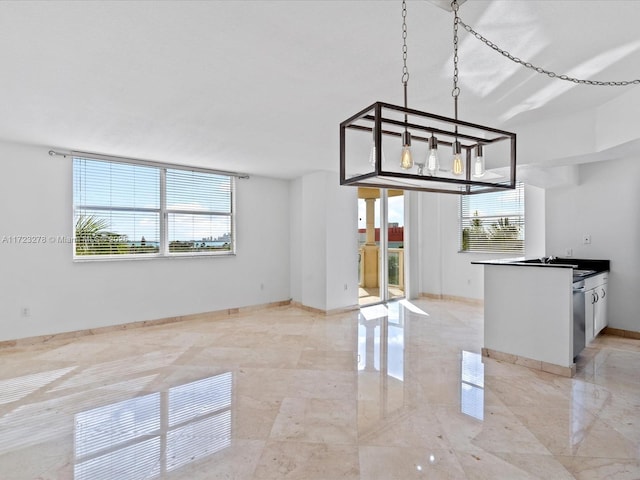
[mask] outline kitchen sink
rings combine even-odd
[[[585,276],[590,275],[596,272],[595,270],[588,270],[578,269],[574,269],[573,271],[573,275],[576,276],[582,277]]]

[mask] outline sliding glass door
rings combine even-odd
[[[404,192],[400,190],[391,190],[359,187],[358,192],[358,198],[359,260],[359,305],[366,305],[383,302],[396,298],[401,298],[405,296],[405,282],[404,267],[406,259],[404,253]]]
[[[387,299],[405,298],[405,258],[404,241],[405,237],[404,218],[404,205],[405,197],[403,191],[399,191],[391,190],[387,200],[387,252]],[[391,192],[399,192],[393,196]]]

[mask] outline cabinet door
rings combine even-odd
[[[595,290],[597,298],[597,301],[594,305],[594,336],[598,334],[607,324],[607,285],[603,284],[596,288]]]
[[[586,346],[592,341],[595,336],[594,329],[594,318],[595,296],[595,289],[585,291],[585,324]]]

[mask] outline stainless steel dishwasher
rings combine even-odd
[[[585,348],[586,341],[585,322],[585,289],[584,280],[573,281],[573,356],[574,362],[579,353]]]

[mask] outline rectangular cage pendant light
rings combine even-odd
[[[510,132],[377,101],[340,124],[340,183],[344,185],[424,191],[468,195],[516,188],[516,134]]]

